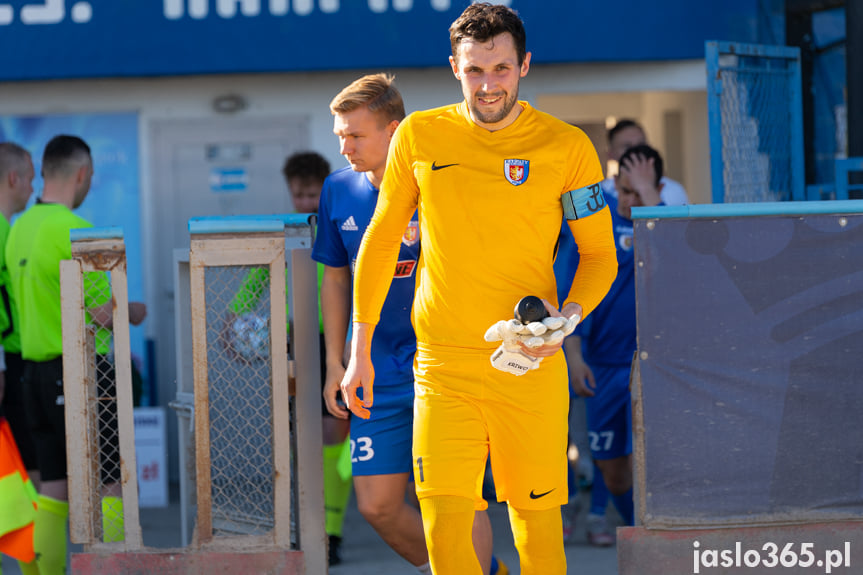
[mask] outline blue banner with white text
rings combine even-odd
[[[139,76],[445,66],[450,52],[448,27],[470,2],[461,0],[0,0],[0,80]],[[715,39],[743,42],[771,41],[758,36],[762,34],[763,0],[679,0],[599,2],[582,0],[511,0],[500,2],[516,9],[525,22],[534,63],[703,59],[704,40]]]

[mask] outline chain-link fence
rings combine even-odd
[[[191,247],[174,253],[177,350],[177,395],[170,405],[176,410],[180,427],[180,501],[183,544],[195,555],[255,550],[258,557],[275,550],[273,557],[301,557],[302,566],[295,573],[326,573],[326,561],[322,473],[320,369],[316,264],[310,258],[314,221],[303,215],[192,218],[189,223]]]
[[[708,42],[706,46],[708,81],[708,107],[710,130],[712,197],[714,202],[738,202],[776,201],[806,198],[803,168],[802,111],[799,48]]]
[[[252,537],[258,543],[290,548],[292,535],[289,411],[285,287],[285,250],[283,233],[258,233],[249,237],[193,236],[190,257],[191,316],[193,341],[197,504],[197,544],[237,537]]]
[[[125,249],[121,233],[114,229],[73,230],[72,260],[60,263],[63,301],[64,363],[64,394],[66,402],[66,430],[69,447],[69,473],[70,531],[73,541],[85,544],[89,548],[106,544],[126,550],[141,548],[141,535],[138,520],[132,406],[131,364],[128,333],[129,325]]]
[[[93,338],[93,360],[95,368],[95,396],[93,400],[96,409],[91,411],[90,425],[88,435],[97,438],[98,468],[96,491],[101,495],[101,521],[94,526],[96,536],[105,542],[122,541],[124,537],[124,512],[119,485],[122,475],[120,459],[117,384],[116,379],[115,358],[113,348],[113,327],[103,327],[90,323],[88,330]],[[92,281],[93,287],[87,289],[88,282],[85,277],[85,300],[92,297],[95,305],[103,305],[111,300],[111,292],[110,273],[90,272],[84,275],[100,276]]]
[[[205,272],[207,327],[207,355],[209,392],[210,444],[213,526],[213,534],[267,534],[273,527],[273,432],[271,418],[272,401],[270,357],[270,286],[268,269],[260,267],[238,266],[207,267]]]

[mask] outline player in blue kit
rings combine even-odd
[[[351,458],[354,476],[401,473],[410,469],[411,433],[402,433],[403,428],[410,429],[413,405],[413,358],[416,348],[416,342],[408,313],[412,305],[415,282],[414,272],[419,255],[419,234],[415,217],[403,236],[398,268],[382,313],[388,319],[374,335],[372,353],[380,383],[375,389],[375,404],[378,408],[371,419],[352,418],[351,423]],[[318,228],[312,258],[326,265],[322,289],[325,335],[328,327],[327,312],[331,305],[328,281],[337,275],[345,275],[350,290],[350,275],[362,237],[374,211],[378,190],[363,173],[348,167],[335,171],[326,181],[322,192]],[[341,361],[344,343],[332,354],[333,361]],[[327,340],[328,356],[331,345]]]
[[[618,273],[609,292],[593,313],[564,343],[572,388],[576,394],[586,398],[587,419],[591,453],[604,481],[617,508],[627,525],[634,524],[632,460],[632,431],[631,398],[629,384],[631,364],[637,345],[634,254],[631,207],[661,205],[663,162],[658,153],[645,144],[628,149],[621,157],[619,174],[616,178],[617,198],[604,191],[606,201],[610,207],[618,261]],[[562,238],[555,265],[558,289],[567,290],[578,264],[578,257],[571,243]],[[561,229],[564,236],[569,230],[565,224]]]
[[[416,338],[410,319],[420,248],[418,220],[414,213],[402,237],[397,267],[372,342],[371,355],[376,375],[374,399],[375,409],[370,418],[350,417],[352,472],[359,511],[389,545],[422,573],[431,573],[419,509],[405,501],[405,494],[411,481],[414,389],[413,366]],[[326,381],[324,395],[328,410],[336,417],[347,419],[351,414],[339,400],[351,306],[353,269],[363,235],[373,215],[386,164],[390,139],[405,115],[403,100],[388,75],[375,74],[360,78],[341,91],[329,105],[334,117],[334,133],[339,137],[341,154],[349,160],[350,167],[337,170],[326,179],[321,193],[318,227],[311,258],[325,265],[321,294],[326,350]],[[475,521],[474,538],[487,573],[491,567],[491,529],[486,512],[480,512]],[[505,568],[490,572],[504,575]]]

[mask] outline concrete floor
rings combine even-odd
[[[411,565],[391,550],[361,516],[352,497],[346,514],[342,550],[343,564],[330,568],[330,575],[409,575],[415,572]],[[598,548],[586,544],[585,521],[591,492],[583,490],[579,493],[580,509],[576,522],[575,534],[565,548],[569,574],[618,575],[616,547]],[[162,508],[145,508],[140,510],[140,518],[145,546],[158,548],[177,548],[181,547],[180,526],[180,506],[177,486],[172,486],[169,506]],[[511,575],[520,573],[517,553],[514,546],[505,504],[490,503],[489,513],[494,535],[494,553],[509,567]],[[574,401],[570,421],[574,444],[578,444],[583,453],[587,452],[583,405],[583,401]],[[16,561],[3,556],[2,575],[19,575],[20,571]],[[622,524],[619,517],[609,506],[609,522],[614,526]],[[83,550],[81,545],[69,544],[69,553],[79,553]]]
[[[346,517],[342,550],[343,564],[330,568],[330,575],[409,575],[414,572],[411,565],[401,558],[384,543],[359,513],[352,498]],[[589,493],[585,492],[580,495],[583,503],[578,518],[574,540],[565,547],[569,574],[617,575],[617,555],[614,547],[600,548],[590,546],[585,542],[584,519]],[[168,548],[180,546],[180,525],[179,504],[175,498],[167,508],[142,509],[140,514],[145,546]],[[494,553],[507,564],[512,575],[520,573],[517,554],[514,547],[505,504],[492,503],[488,509],[494,533]],[[20,571],[16,562],[8,557],[3,557],[2,568],[3,575],[19,575]],[[82,552],[81,545],[69,544],[69,553]],[[618,517],[610,515],[612,520],[619,523]]]

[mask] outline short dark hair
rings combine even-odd
[[[639,129],[644,134],[644,128],[634,120],[630,119],[621,119],[609,130],[607,134],[609,144],[619,132],[628,128],[635,128]]]
[[[2,142],[0,145],[0,177],[4,177],[11,172],[19,170],[26,169],[27,162],[31,155],[24,147],[12,142]]]
[[[659,185],[664,173],[664,163],[658,151],[646,144],[641,144],[627,149],[622,156],[619,162],[622,166],[627,159],[631,159],[635,156],[642,156],[647,159],[653,159],[656,177],[654,183],[657,187]]]
[[[332,115],[348,113],[366,106],[369,111],[378,115],[378,120],[383,119],[385,124],[395,121],[401,122],[406,117],[402,96],[394,84],[394,76],[390,74],[378,73],[364,76],[356,80],[339,92],[329,104]]]
[[[283,165],[282,172],[286,181],[297,178],[316,181],[323,182],[329,174],[331,170],[329,162],[319,153],[311,151],[304,151],[295,153],[288,157]]]
[[[519,66],[523,63],[526,56],[526,32],[522,21],[516,12],[510,8],[502,5],[484,2],[469,5],[452,24],[449,29],[453,59],[458,59],[458,47],[466,38],[481,43],[489,41],[498,35],[507,32],[512,35],[517,53]]]
[[[42,166],[42,174],[44,178],[69,175],[83,164],[92,160],[90,147],[80,137],[69,135],[57,135],[48,142],[43,153]]]

